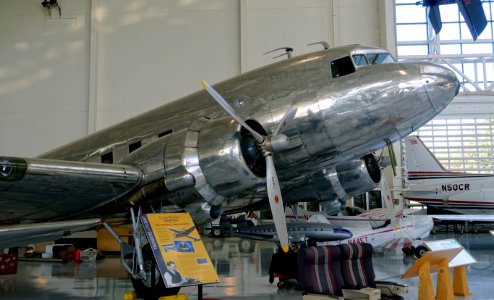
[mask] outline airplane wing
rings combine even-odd
[[[66,219],[72,218],[76,214],[101,206],[127,193],[136,187],[141,181],[142,173],[139,169],[129,166],[42,159],[30,159],[6,157],[0,157],[0,208],[0,224],[17,224],[24,220],[38,222],[55,221],[62,216]]]
[[[101,224],[102,220],[100,219],[89,219],[85,220],[74,220],[54,222],[37,223],[0,226],[0,248],[6,248],[38,242],[50,240],[56,240],[76,232],[88,229],[96,225]]]
[[[465,215],[459,214],[457,215],[430,215],[433,219],[441,221],[456,221],[475,222],[494,222],[494,215]]]

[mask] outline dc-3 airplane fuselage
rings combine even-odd
[[[141,203],[161,203],[175,210],[184,210],[190,213],[196,223],[206,222],[231,209],[244,207],[267,198],[264,154],[250,133],[219,108],[206,91],[200,91],[51,151],[36,158],[0,157],[0,220],[5,224],[27,223],[80,218],[90,214],[107,215],[125,211],[121,205]],[[266,66],[218,83],[214,87],[252,128],[269,136],[291,106],[299,109],[282,133],[288,137],[288,146],[272,154],[285,202],[320,201],[329,213],[340,211],[348,197],[374,188],[380,179],[380,171],[372,152],[411,133],[430,120],[449,104],[459,90],[459,83],[454,73],[443,67],[429,63],[396,63],[386,50],[358,45],[351,45],[298,56]]]

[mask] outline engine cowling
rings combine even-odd
[[[263,157],[250,134],[236,122],[229,118],[211,120],[201,117],[186,130],[172,134],[167,142],[164,154],[165,178],[164,182],[167,190],[174,193],[173,202],[192,214],[195,220],[210,220],[217,217],[223,203],[234,200],[238,194],[250,189],[264,186],[265,162]],[[251,120],[251,125],[262,128]]]
[[[356,195],[375,189],[381,178],[380,168],[374,155],[370,154],[361,158],[346,162],[329,169],[325,169],[308,177],[303,183],[289,191],[284,198],[288,202],[296,202],[319,201],[325,212],[329,214],[337,213],[346,207],[346,200]]]
[[[261,178],[265,176],[265,160],[248,132],[243,130],[241,126],[230,118],[225,118],[208,122],[201,130],[198,137],[198,147],[199,165],[205,178],[211,187],[219,194],[226,197],[233,196],[252,188],[258,184],[264,183]]]

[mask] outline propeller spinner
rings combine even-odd
[[[216,101],[225,111],[246,129],[249,131],[261,149],[266,163],[266,174],[267,190],[270,206],[281,247],[285,253],[289,248],[289,243],[283,203],[280,187],[273,160],[272,153],[284,150],[289,148],[288,137],[280,133],[285,129],[287,124],[293,119],[297,111],[297,107],[291,107],[283,117],[272,135],[264,136],[253,129],[241,118],[221,95],[204,81],[202,81],[202,86]]]

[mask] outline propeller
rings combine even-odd
[[[297,111],[295,106],[291,107],[285,114],[272,135],[264,136],[260,134],[253,129],[241,118],[221,95],[204,81],[202,81],[202,86],[216,101],[224,110],[240,124],[249,131],[261,149],[266,163],[266,174],[267,190],[271,211],[282,250],[286,253],[289,248],[289,244],[286,221],[281,191],[278,178],[276,172],[272,155],[275,152],[281,151],[289,148],[288,136],[281,134],[289,122],[293,119]]]

